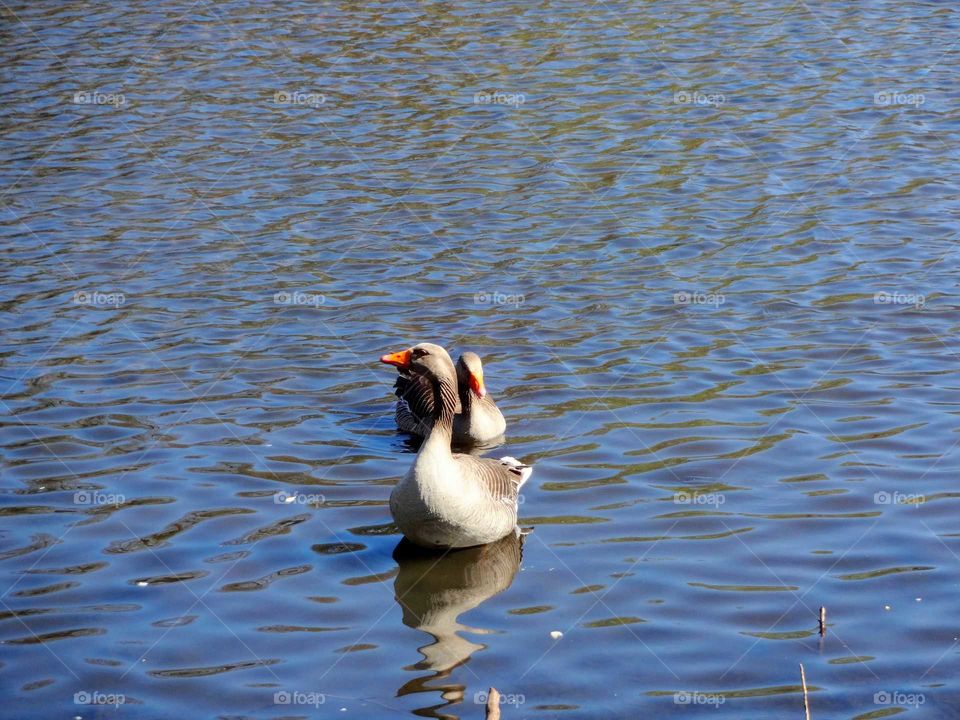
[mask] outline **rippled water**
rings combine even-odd
[[[799,662],[805,667],[813,718],[956,717],[958,710],[958,366],[958,10],[949,3],[503,3],[200,2],[13,3],[0,10],[4,101],[0,107],[0,237],[2,241],[2,516],[0,540],[0,672],[6,717],[482,717],[482,692],[495,685],[505,697],[504,717],[803,717]],[[487,383],[510,422],[504,453],[537,463],[522,506],[526,540],[432,559],[399,549],[386,498],[413,456],[392,423],[392,372],[375,358],[423,339],[483,354]],[[818,607],[827,606],[827,635],[817,634]]]

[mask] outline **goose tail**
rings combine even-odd
[[[507,467],[511,472],[519,476],[518,489],[527,481],[532,474],[533,470],[533,466],[524,464],[512,456],[504,456],[498,461],[503,465]]]

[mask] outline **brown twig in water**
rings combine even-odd
[[[497,688],[490,687],[486,705],[486,720],[500,720],[500,693],[495,689]]]
[[[825,607],[821,606],[819,612],[819,633],[821,637],[825,635],[826,629],[826,611]]]
[[[802,663],[799,664],[800,670],[802,686],[804,704],[805,716],[806,720],[811,720],[808,697],[807,685],[806,682],[804,668]]]

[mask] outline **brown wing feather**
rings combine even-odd
[[[480,458],[471,455],[455,454],[454,458],[461,464],[464,473],[469,477],[475,477],[488,491],[494,500],[515,504],[517,500],[519,489],[524,481],[520,468],[516,468],[491,458]]]

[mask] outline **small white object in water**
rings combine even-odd
[[[916,600],[915,601],[919,603],[920,602],[922,601],[922,597],[918,597],[914,599]]]
[[[137,584],[137,586],[141,587],[145,587],[149,585],[150,584],[146,581],[138,581]]]
[[[886,605],[885,604],[884,609],[888,611],[891,610],[891,606],[890,605]]]
[[[550,633],[551,638],[556,640],[561,638],[563,637],[563,633],[561,631],[555,630]]]

